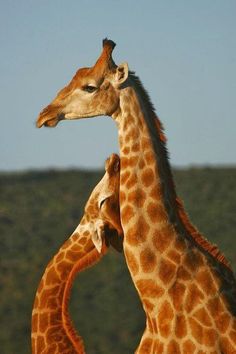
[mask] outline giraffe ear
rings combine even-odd
[[[118,86],[124,83],[127,79],[129,74],[129,70],[128,65],[127,63],[123,63],[118,66],[117,66],[114,79],[114,83],[117,87]]]
[[[94,245],[99,253],[101,253],[103,240],[104,238],[104,222],[103,224],[102,220],[97,220],[95,224],[95,229],[93,233],[91,238]]]
[[[119,155],[118,155],[114,153],[112,154],[111,154],[109,158],[106,160],[105,167],[106,172],[111,176],[114,174],[118,173],[120,170],[120,160]]]
[[[102,245],[102,239],[100,234],[96,232],[96,234],[95,232],[92,236],[92,241],[98,252],[101,253]]]

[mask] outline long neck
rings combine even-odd
[[[145,100],[147,101],[149,97],[142,98],[140,93],[138,84],[131,81],[131,85],[122,90],[120,104],[121,110],[115,118],[118,125],[120,150],[121,167],[120,178],[120,200],[121,220],[124,233],[124,249],[128,266],[136,286],[141,296],[145,297],[142,293],[141,289],[142,285],[140,281],[141,277],[150,277],[156,265],[161,259],[162,250],[166,249],[166,245],[178,241],[178,235],[175,228],[177,216],[177,209],[176,196],[165,148],[165,139],[160,127],[160,123],[157,119],[151,107],[145,104]],[[157,148],[159,152],[158,157],[156,152]],[[150,121],[147,120],[147,115]]]
[[[166,141],[161,123],[156,115],[147,93],[138,78],[131,73],[128,87],[122,89],[120,101],[120,111],[113,116],[118,125],[121,162],[121,187],[120,200],[122,225],[126,235],[130,235],[130,226],[139,224],[143,217],[147,222],[149,240],[152,229],[157,231],[165,224],[168,229],[168,233],[172,238],[173,235],[182,236],[199,249],[210,259],[220,263],[223,267],[230,268],[228,262],[215,246],[211,245],[198,231],[190,222],[179,198],[177,197],[173,180],[166,147]]]
[[[53,354],[66,353],[77,353],[83,354],[85,351],[82,339],[76,332],[69,317],[68,309],[68,305],[71,289],[75,275],[96,262],[102,257],[106,250],[104,248],[101,254],[98,253],[88,235],[80,232],[79,226],[72,235],[64,244],[53,258],[46,268],[37,290],[32,315],[32,330],[31,334],[32,344],[32,353],[35,354],[49,353]]]

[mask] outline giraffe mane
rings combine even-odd
[[[220,251],[216,245],[212,244],[192,225],[180,199],[177,196],[173,177],[169,161],[169,156],[166,144],[167,140],[164,133],[164,129],[155,111],[155,109],[152,103],[149,95],[139,78],[135,74],[134,72],[130,71],[129,74],[129,78],[133,84],[139,99],[146,123],[149,130],[156,158],[157,162],[160,167],[160,177],[163,188],[163,196],[164,202],[170,222],[173,224],[177,232],[192,242],[202,251],[207,255],[214,259],[224,266],[232,273],[231,267],[224,255]]]

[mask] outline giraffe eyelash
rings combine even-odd
[[[83,90],[89,93],[92,93],[96,91],[97,89],[97,87],[92,85],[86,85],[82,87]]]

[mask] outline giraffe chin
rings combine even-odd
[[[49,120],[43,123],[44,126],[49,127],[53,127],[58,126],[56,125],[60,122],[59,121],[56,117],[55,119]]]

